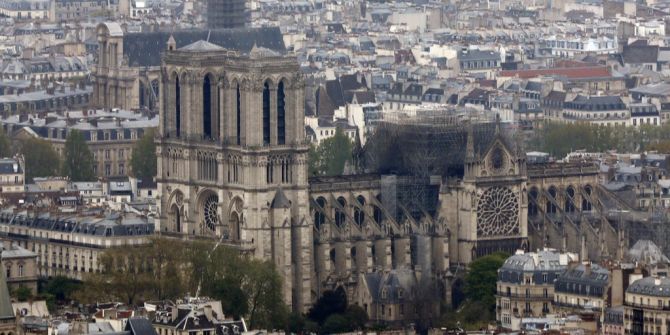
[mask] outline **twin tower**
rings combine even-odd
[[[161,193],[161,234],[181,236],[204,236],[213,237],[256,257],[273,261],[284,280],[284,299],[296,310],[305,311],[313,299],[313,226],[310,221],[307,164],[308,147],[304,133],[304,84],[296,58],[267,49],[254,46],[248,53],[232,51],[203,40],[178,48],[171,37],[161,65],[160,127],[157,140],[158,168],[158,186]]]

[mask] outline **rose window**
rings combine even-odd
[[[518,218],[518,213],[519,209],[518,198],[511,189],[504,187],[494,187],[487,190],[480,196],[477,207],[478,222],[477,231],[477,236],[505,236],[514,235],[519,233]]]
[[[219,223],[218,210],[217,212],[218,204],[218,196],[212,195],[205,200],[203,208],[203,214],[206,227],[213,231],[215,230],[215,228]]]

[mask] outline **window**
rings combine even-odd
[[[111,156],[110,151],[111,150],[105,150],[105,159],[110,159]]]
[[[10,278],[11,276],[11,267],[8,266],[6,269],[6,278]]]
[[[125,174],[125,168],[124,163],[119,163],[118,170],[118,174],[123,175]]]
[[[111,175],[111,165],[109,164],[105,164],[105,175],[107,176]]]
[[[19,277],[23,277],[24,275],[24,269],[23,265],[19,265],[18,268],[18,275]],[[659,301],[660,303],[660,300]]]
[[[118,152],[118,158],[123,159],[124,157],[124,149],[119,149]]]

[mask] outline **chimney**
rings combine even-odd
[[[208,321],[213,321],[213,317],[212,308],[210,305],[206,305],[205,307],[204,305],[204,313]]]
[[[97,127],[98,125],[98,120],[96,119],[90,119],[89,122],[93,127]]]
[[[172,322],[176,321],[176,320],[178,316],[178,310],[177,306],[172,306],[171,309],[171,318]]]
[[[28,48],[24,48],[22,51],[22,59],[27,59],[25,60],[32,59],[34,56],[34,49],[29,47]]]

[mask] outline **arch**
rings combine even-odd
[[[264,82],[263,88],[262,109],[262,117],[263,145],[270,145],[270,102],[271,98],[270,93],[270,81],[269,79]]]
[[[383,215],[381,209],[375,205],[372,205],[373,213],[373,219],[376,224],[381,225],[383,219]]]
[[[592,189],[591,185],[585,185],[584,187],[584,191],[588,197],[582,197],[582,201],[581,208],[582,206],[582,211],[591,211],[592,209],[592,205],[588,198],[592,197]]]
[[[174,91],[175,97],[175,133],[176,137],[180,137],[181,133],[181,93],[180,80],[179,76],[175,74],[175,93]]]
[[[145,97],[146,88],[143,80],[139,80],[139,93],[138,91],[139,99],[139,107],[142,108],[146,106]]]
[[[351,247],[349,253],[350,251],[351,263],[351,267],[352,269],[356,269],[358,268],[357,259],[357,250],[356,246],[352,246],[354,247]]]
[[[323,197],[319,197],[316,199],[316,203],[322,208],[320,209],[316,209],[314,213],[314,223],[316,228],[319,229],[325,222],[325,215],[323,212],[327,203],[325,198]]]
[[[360,195],[356,197],[357,203],[358,201],[358,206],[355,206],[354,211],[354,219],[357,225],[359,225],[359,226],[363,224],[365,220],[365,212],[363,209],[366,203],[366,202],[365,198],[361,195]]]
[[[213,76],[210,72],[204,76],[203,82],[202,93],[203,110],[202,108],[202,116],[203,136],[208,139],[212,139],[213,132],[212,125],[213,127],[212,116],[212,88],[215,81]]]
[[[243,220],[243,208],[244,204],[242,199],[236,196],[231,202],[229,210],[228,231],[228,238],[232,241],[237,242],[241,240],[241,228]]]
[[[346,220],[346,216],[344,212],[346,209],[346,200],[341,196],[337,198],[337,201],[342,208],[336,207],[335,212],[335,221],[336,225],[340,227],[344,224]]]
[[[537,187],[533,186],[530,190],[528,196],[534,201],[529,201],[528,204],[528,215],[530,216],[534,216],[538,214],[537,202],[538,200],[539,193]]]
[[[211,190],[207,189],[202,191],[198,197],[198,208],[200,212],[200,218],[201,226],[206,229],[212,232],[215,232],[218,225],[220,225],[219,214],[219,198],[217,194]]]
[[[551,185],[548,191],[549,195],[552,199],[548,199],[547,198],[546,205],[546,213],[548,213],[555,214],[557,210],[555,203],[550,200],[552,200],[556,201],[557,190],[555,186]]]
[[[286,143],[286,127],[285,122],[286,118],[285,101],[285,80],[281,80],[278,84],[277,89],[277,138],[278,144],[282,145]]]
[[[181,233],[181,211],[179,207],[176,203],[171,206],[170,214],[172,221],[172,226],[175,232]]]
[[[574,205],[575,190],[573,186],[568,186],[566,189],[566,197],[564,205],[564,211],[568,213],[576,212],[575,211],[576,209]]]
[[[238,83],[235,79],[236,95],[235,105],[236,111],[236,143],[237,145],[241,145],[241,91],[239,81]]]

